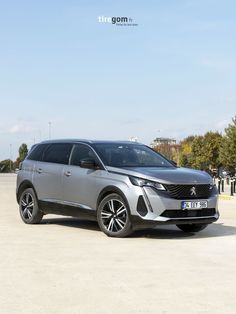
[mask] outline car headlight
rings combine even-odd
[[[159,190],[166,190],[164,186],[160,183],[144,179],[136,177],[129,177],[130,180],[133,185],[142,187],[145,186],[151,187],[156,189]]]

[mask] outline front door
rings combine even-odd
[[[63,185],[64,199],[65,203],[78,208],[85,212],[90,210],[94,211],[96,209],[97,193],[97,180],[100,176],[103,170],[85,169],[80,167],[80,161],[83,159],[93,159],[97,162],[97,157],[93,151],[88,145],[82,144],[75,144],[73,148],[72,153],[70,160],[70,165],[64,167]]]

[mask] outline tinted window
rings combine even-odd
[[[97,161],[97,157],[96,156],[90,147],[87,146],[82,144],[76,144],[73,149],[73,150],[70,163],[71,165],[75,165],[79,166],[82,159],[92,159],[96,161]]]
[[[72,148],[72,144],[67,144],[60,143],[56,144],[51,144],[44,153],[43,160],[43,161],[47,162],[63,164],[68,164],[71,150]]]
[[[41,161],[42,159],[42,158],[44,151],[48,146],[48,144],[40,144],[38,145],[34,145],[29,153],[28,157],[26,158],[30,160]]]
[[[101,144],[95,144],[94,147],[96,151],[104,163],[106,165],[114,167],[172,167],[174,166],[163,157],[148,147],[144,145],[129,144],[109,143],[103,143]]]

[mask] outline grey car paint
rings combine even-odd
[[[113,187],[120,191],[125,197],[128,203],[131,215],[139,217],[142,221],[167,222],[171,222],[171,219],[159,215],[167,209],[179,210],[181,207],[181,200],[170,197],[147,186],[143,187],[136,186],[131,183],[129,176],[132,176],[165,184],[184,184],[188,185],[201,184],[213,184],[212,179],[207,173],[191,169],[172,167],[155,167],[151,168],[139,167],[134,167],[120,168],[107,166],[103,164],[99,156],[96,157],[101,161],[103,169],[85,169],[78,166],[56,164],[30,160],[25,160],[18,174],[17,183],[17,194],[21,185],[27,180],[31,182],[35,190],[40,201],[46,201],[61,204],[75,206],[93,211],[97,211],[98,199],[102,191],[108,187]],[[213,218],[218,219],[219,215],[217,207],[218,199],[216,188],[211,196],[207,199],[209,208],[215,208],[216,212]],[[137,211],[137,201],[139,196],[143,196],[148,212],[143,218]],[[70,140],[70,143],[78,143],[90,146],[93,150],[92,141]],[[45,143],[54,143],[59,141],[48,141]],[[66,140],[61,140],[61,142],[66,142]]]
[[[122,168],[122,169],[111,167],[107,167],[107,170],[112,171],[123,174],[139,177],[150,180],[154,180],[154,181],[158,180],[158,182],[165,184],[195,184],[199,183],[204,184],[212,184],[212,178],[206,172],[185,168],[179,168],[161,167],[157,168],[133,167]]]
[[[37,161],[34,168],[32,182],[34,187],[37,192],[38,198],[44,200],[50,199],[52,200],[59,201],[63,201],[62,184],[62,178],[64,165]]]

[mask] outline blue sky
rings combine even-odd
[[[48,122],[52,121],[52,138],[127,139],[136,135],[140,141],[149,144],[156,136],[166,136],[180,139],[190,134],[199,134],[211,129],[223,131],[236,113],[236,21],[235,17],[236,2],[232,0],[219,1],[211,0],[114,1],[102,0],[98,1],[80,0],[0,1],[0,160],[9,157],[9,148],[11,143],[14,159],[20,143],[25,142],[30,146],[35,142],[48,138]],[[138,26],[122,27],[106,23],[98,23],[98,16],[127,16],[133,18]]]

